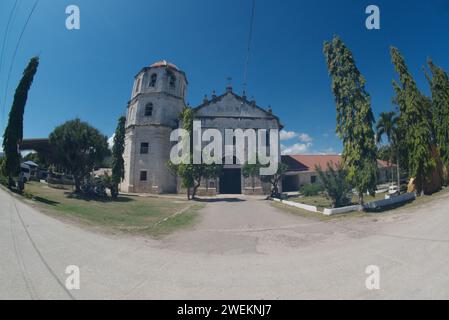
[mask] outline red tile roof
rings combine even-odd
[[[342,159],[340,155],[290,155],[286,156],[282,156],[282,162],[288,165],[290,171],[315,171],[315,166],[321,166],[321,168],[326,169],[328,163],[332,163],[335,167],[339,165]],[[378,160],[378,164],[379,168],[388,168],[388,163],[382,160]]]

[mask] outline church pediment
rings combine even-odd
[[[195,117],[225,117],[248,118],[265,118],[270,119],[277,118],[272,113],[259,107],[253,102],[247,100],[231,92],[229,92],[204,103],[198,107],[193,109]]]

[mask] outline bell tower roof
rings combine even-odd
[[[168,62],[165,60],[161,60],[156,62],[149,66],[152,67],[168,67],[173,69],[177,71],[181,71],[180,70],[175,64]]]

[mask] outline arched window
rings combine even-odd
[[[157,80],[157,74],[152,74],[151,77],[149,84],[149,87],[155,87]]]
[[[151,117],[153,113],[153,105],[152,103],[148,103],[145,107],[145,117]]]
[[[175,88],[176,84],[176,79],[175,75],[171,74],[173,75],[170,75],[170,81],[169,83],[171,88]]]
[[[136,85],[135,92],[138,93],[140,89],[140,84],[141,82],[140,77],[137,81]]]

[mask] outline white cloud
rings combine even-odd
[[[115,132],[108,140],[108,145],[111,150],[112,150],[114,143]]]
[[[294,131],[290,131],[282,130],[280,133],[280,140],[283,141],[287,141],[296,138],[298,138],[298,140],[304,143],[309,143],[313,141],[314,140],[309,134],[305,133],[298,133]]]
[[[335,155],[336,153],[336,151],[331,147],[326,149],[325,149],[321,151],[317,152],[317,154],[322,155]]]
[[[312,145],[312,143],[296,143],[296,144],[289,146],[281,145],[281,149],[282,155],[287,155],[302,154],[309,153],[309,150]]]
[[[308,143],[313,141],[313,138],[309,135],[305,133],[301,133],[299,136],[299,139],[301,142]]]
[[[285,141],[290,140],[298,136],[297,132],[291,131],[282,130],[280,133],[280,139],[281,141]]]

